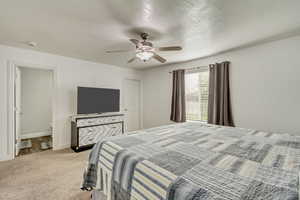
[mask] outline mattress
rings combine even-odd
[[[210,125],[198,122],[187,122],[185,123],[175,124],[133,132],[129,135],[112,137],[98,143],[94,147],[90,155],[89,162],[85,172],[82,189],[91,190],[102,190],[109,200],[221,200],[298,200],[300,159],[300,137],[287,134],[282,134],[245,129]]]

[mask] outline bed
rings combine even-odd
[[[300,137],[287,134],[280,134],[247,129],[218,126],[195,122],[187,122],[185,123],[175,124],[133,132],[129,135],[112,137],[98,143],[94,147],[89,158],[89,163],[85,171],[82,189],[95,191],[93,199],[97,199],[97,191],[101,191],[107,196],[107,200],[224,200],[298,200],[300,157]]]

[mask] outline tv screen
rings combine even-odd
[[[120,102],[120,90],[118,89],[95,88],[83,87],[78,87],[77,96],[77,113],[80,114],[104,113],[107,112],[119,112]]]

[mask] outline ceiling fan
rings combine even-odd
[[[147,33],[141,33],[142,42],[136,39],[130,39],[130,40],[135,46],[136,47],[135,52],[135,57],[134,57],[127,62],[130,63],[136,60],[137,59],[139,59],[145,62],[150,60],[152,58],[162,63],[165,63],[167,60],[156,53],[156,51],[178,51],[182,50],[182,47],[178,46],[160,47],[154,47],[152,43],[148,41],[147,40],[149,36]],[[114,50],[112,51],[105,51],[108,53],[116,53],[127,52],[134,51],[132,50]]]

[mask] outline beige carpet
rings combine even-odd
[[[80,187],[82,180],[83,169],[86,165],[89,151],[79,153],[75,153],[71,150],[54,151],[50,150],[43,152],[35,153],[28,155],[24,155],[14,159],[16,160],[0,162],[0,199],[7,200],[84,200],[90,199],[90,193],[81,191]]]

